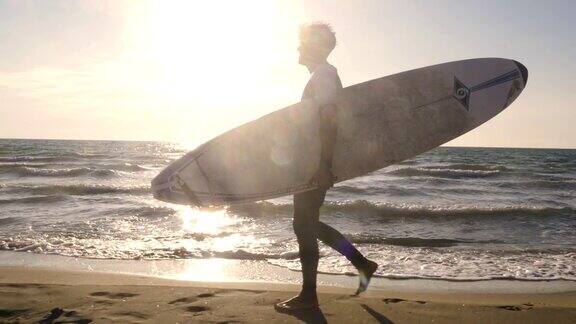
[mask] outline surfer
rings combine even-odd
[[[318,189],[305,192],[294,195],[294,209],[293,226],[299,246],[299,255],[302,268],[303,283],[301,291],[297,296],[275,305],[276,309],[280,311],[287,311],[314,308],[318,307],[318,300],[316,290],[317,269],[319,257],[318,240],[336,250],[347,258],[358,269],[360,281],[356,295],[366,290],[370,280],[378,265],[374,262],[367,259],[338,231],[325,223],[319,221],[319,211],[324,201],[327,190],[333,186],[335,180],[331,170],[332,166],[332,158],[337,131],[334,121],[336,110],[333,100],[343,87],[336,68],[327,62],[327,58],[336,45],[335,35],[330,26],[322,23],[315,23],[301,26],[300,30],[299,63],[307,67],[311,75],[310,79],[303,92],[302,99],[313,99],[320,114],[321,160],[320,167],[310,181],[317,185]]]

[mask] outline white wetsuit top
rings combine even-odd
[[[336,68],[329,63],[325,62],[315,67],[302,95],[302,100],[307,99],[314,99],[320,108],[328,104],[332,103],[338,93],[343,87]]]

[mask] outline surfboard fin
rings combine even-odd
[[[177,182],[181,187],[185,194],[192,203],[198,207],[202,207],[203,206],[199,199],[197,197],[185,182],[177,175],[175,177],[177,181]]]

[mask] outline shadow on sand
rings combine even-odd
[[[323,323],[321,324],[328,323],[323,313],[320,308],[314,308],[316,309],[302,310],[290,312],[283,312],[279,311],[280,313],[292,316],[305,323]],[[372,308],[365,304],[361,304],[361,307],[369,313],[378,323],[385,324],[394,324],[394,322],[390,320],[386,317]]]
[[[321,324],[328,323],[323,313],[320,308],[313,308],[315,309],[300,310],[288,312],[278,311],[280,313],[292,316],[305,323],[323,323]]]
[[[370,307],[365,304],[361,304],[362,309],[363,308],[372,316],[379,322],[377,323],[386,324],[393,324],[393,322],[386,317],[380,313],[379,313]]]

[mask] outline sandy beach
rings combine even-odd
[[[354,1],[282,0],[250,1],[132,1],[0,0],[0,323],[385,323],[576,324],[576,48],[574,40],[576,1],[463,1],[377,0]]]
[[[576,323],[576,292],[536,293],[493,293],[450,291],[428,292],[383,290],[372,290],[359,297],[351,297],[352,289],[345,287],[320,287],[321,309],[290,314],[282,314],[274,311],[273,304],[293,295],[300,287],[295,284],[284,284],[244,282],[201,282],[181,281],[134,275],[63,270],[21,266],[2,266],[0,270],[0,322],[13,323],[41,322],[46,323],[104,323],[108,322],[139,323],[143,322],[154,323],[295,323],[299,322],[316,323],[542,323]]]

